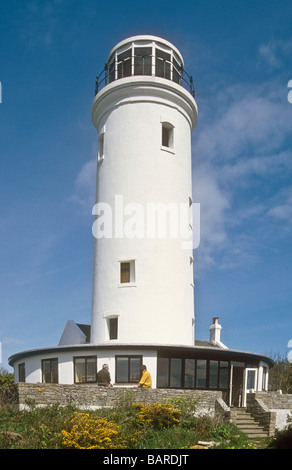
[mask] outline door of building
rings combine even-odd
[[[243,404],[244,408],[246,405],[247,393],[252,393],[256,391],[257,391],[257,379],[258,369],[256,368],[246,368],[245,370],[244,379],[244,383]]]
[[[242,394],[244,382],[244,365],[239,363],[231,363],[230,380],[230,389],[229,402],[229,406],[234,407],[239,407],[243,406]]]

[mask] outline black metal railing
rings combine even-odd
[[[195,96],[195,92],[193,83],[193,79],[185,70],[169,61],[158,57],[155,58],[155,73],[153,73],[152,64],[152,56],[136,56],[132,57],[128,57],[123,60],[114,62],[114,61],[109,64],[106,64],[100,74],[96,77],[95,90],[95,95],[105,86],[112,82],[121,78],[132,76],[155,76],[168,79],[181,85],[190,92],[193,97]]]

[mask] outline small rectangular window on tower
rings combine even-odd
[[[116,317],[112,318],[109,318],[108,320],[109,334],[109,338],[110,340],[114,340],[118,339],[118,318]]]
[[[162,125],[162,132],[161,139],[162,137],[161,144],[164,149],[169,149],[173,151],[174,144],[174,140],[173,136],[174,130],[173,126],[169,123],[163,122]]]
[[[121,261],[120,264],[120,284],[126,285],[129,284],[134,284],[134,286],[136,281],[135,264],[135,260],[131,260],[129,261]]]
[[[129,283],[130,281],[130,262],[122,262],[120,265],[120,270],[121,268],[120,275],[120,282],[123,283]]]
[[[104,158],[104,132],[99,136],[98,143],[98,162],[102,161]]]

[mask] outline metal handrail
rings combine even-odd
[[[160,78],[165,78],[181,85],[190,92],[193,97],[195,96],[195,92],[193,82],[193,78],[183,69],[178,70],[176,66],[171,62],[159,57],[155,58],[163,62],[164,77]],[[103,69],[100,73],[96,78],[95,87],[95,97],[102,88],[110,83],[124,77],[115,78],[116,70],[114,61],[109,64],[106,63]],[[168,64],[177,72],[180,77],[179,82],[174,80],[169,77],[166,77],[165,68],[165,64]],[[161,75],[146,74],[139,74],[131,73],[130,75],[128,74],[125,76],[140,76],[138,75],[147,76],[159,76]],[[132,57],[128,57],[128,58],[122,61],[116,63],[117,67],[120,64],[124,64],[125,61],[131,59],[131,68],[132,66]],[[146,57],[153,57],[151,56],[137,56],[133,56],[135,57],[145,58]],[[124,69],[122,66],[122,76]]]

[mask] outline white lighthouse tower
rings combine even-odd
[[[91,335],[90,343],[194,345],[194,296],[192,256],[192,215],[191,152],[191,134],[197,119],[197,107],[191,89],[183,86],[183,59],[179,51],[168,41],[152,36],[144,35],[129,38],[116,45],[109,54],[104,80],[104,87],[96,93],[92,109],[92,118],[98,134],[98,151],[96,199],[94,233],[95,237]]]
[[[93,233],[95,237],[91,321],[90,325],[68,320],[57,346],[19,352],[9,358],[9,364],[14,367],[15,381],[36,384],[71,384],[75,393],[80,384],[98,384],[98,372],[106,363],[109,368],[113,387],[133,387],[140,379],[141,365],[146,365],[152,379],[152,387],[159,389],[183,389],[212,392],[222,392],[222,398],[228,406],[246,406],[248,393],[267,390],[269,368],[274,365],[272,359],[262,355],[228,349],[221,340],[221,326],[216,315],[210,328],[209,341],[194,339],[194,300],[192,232],[196,230],[196,222],[192,220],[191,135],[197,121],[197,107],[193,95],[192,80],[185,74],[182,55],[170,42],[157,37],[145,35],[128,38],[121,42],[110,52],[106,66],[98,80],[92,110],[92,118],[98,137],[96,200],[93,212],[96,218],[93,225]],[[81,387],[77,390],[89,407],[95,406],[94,395],[99,396],[98,387]],[[43,392],[46,388],[37,386],[37,391]]]

